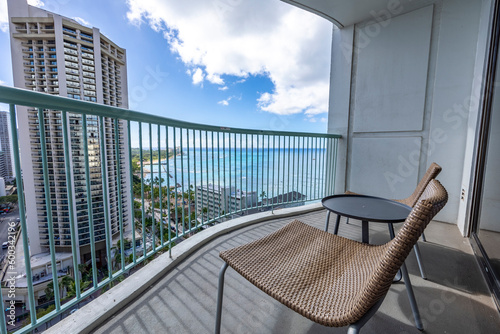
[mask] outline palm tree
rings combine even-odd
[[[53,300],[54,298],[54,290],[53,281],[50,281],[47,286],[44,290],[47,301]]]
[[[76,295],[76,285],[75,280],[67,276],[66,277],[70,278],[69,284],[67,288],[67,293],[66,297],[69,298],[75,297]],[[82,292],[86,290],[92,283],[93,282],[88,281],[84,281],[80,280],[80,292]]]
[[[60,286],[63,290],[65,288],[67,292],[69,288],[69,286],[73,283],[74,285],[74,279],[72,277],[68,276],[65,276],[61,279]]]
[[[92,269],[91,267],[86,265],[87,264],[80,264],[78,265],[78,269],[81,273],[83,282],[84,281],[92,281]]]

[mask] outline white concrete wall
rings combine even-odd
[[[487,0],[436,0],[419,9],[392,17],[387,16],[375,18],[333,32],[332,57],[331,94],[328,132],[344,135],[340,143],[336,193],[348,190],[391,198],[402,198],[410,195],[430,164],[434,161],[442,166],[443,170],[438,178],[449,191],[449,202],[435,219],[451,223],[457,223],[463,181],[464,165],[469,166],[471,161],[465,161],[466,142],[475,140],[467,130],[471,107],[470,101],[477,71],[481,67],[478,50],[485,45],[477,45],[485,31],[479,31],[482,20],[489,13],[484,10]]]

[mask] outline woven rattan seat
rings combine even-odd
[[[290,308],[313,321],[326,326],[342,327],[356,323],[386,294],[396,273],[425,228],[432,218],[447,202],[447,192],[438,181],[432,180],[411,212],[396,237],[384,245],[374,245],[364,244],[323,231],[296,220],[267,236],[247,244],[220,253],[220,257],[231,267],[257,287]]]

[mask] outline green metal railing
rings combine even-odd
[[[26,324],[15,333],[27,333],[59,316],[64,316],[97,291],[108,286],[138,265],[159,252],[168,251],[176,244],[213,224],[244,215],[316,201],[333,193],[338,135],[235,129],[190,123],[103,105],[7,87],[0,86],[0,103],[9,104],[20,219],[26,286],[14,286],[20,291],[25,291]],[[52,291],[39,288],[42,284],[32,267],[30,256],[30,242],[32,251],[37,243],[41,243],[41,250],[50,254],[50,272],[43,272],[53,286]],[[40,301],[34,299],[45,293],[54,309],[41,317],[35,311]],[[57,252],[71,254],[71,265],[68,271],[58,270]],[[9,317],[0,319],[0,333],[10,329]],[[4,301],[9,300],[7,286],[0,297]],[[32,240],[36,235],[46,235],[44,240]],[[18,128],[27,131],[20,140]],[[25,189],[34,189],[36,194],[25,193]],[[37,203],[28,203],[29,198],[35,199]]]

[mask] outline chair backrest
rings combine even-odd
[[[370,307],[384,295],[391,285],[394,277],[398,270],[404,262],[410,251],[421,235],[425,228],[432,219],[444,206],[449,198],[447,192],[438,180],[432,179],[425,189],[416,205],[414,206],[404,224],[394,239],[380,247],[383,254],[380,259],[379,264],[373,275],[369,280],[360,293],[364,295],[363,299]]]
[[[430,181],[436,178],[437,175],[441,172],[442,168],[437,163],[433,162],[429,167],[423,177],[418,184],[412,195],[405,199],[400,201],[413,208],[417,202],[420,198]]]

